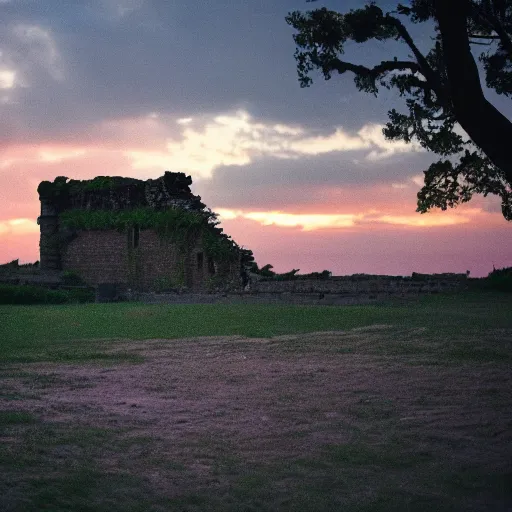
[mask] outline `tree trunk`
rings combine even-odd
[[[502,114],[485,98],[481,84],[478,69],[470,48],[467,26],[467,17],[469,6],[468,0],[434,0],[435,12],[441,34],[444,55],[452,101],[456,118],[462,127],[493,163],[505,173],[508,182],[512,185],[512,122]]]

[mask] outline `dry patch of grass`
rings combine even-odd
[[[52,510],[57,511],[331,510],[365,511],[376,510],[504,510],[511,505],[512,377],[509,371],[512,331],[504,329],[473,340],[439,339],[422,331],[380,325],[365,329],[263,338],[226,337],[117,343],[107,351],[113,362],[119,353],[131,364],[100,365],[85,361],[4,365],[0,370],[3,394],[0,398],[0,509],[8,511]]]

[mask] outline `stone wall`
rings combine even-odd
[[[159,291],[186,288],[196,291],[241,288],[241,261],[243,252],[215,223],[211,212],[191,190],[192,178],[182,173],[166,172],[162,177],[145,181],[132,178],[99,176],[91,180],[69,180],[65,177],[58,177],[53,182],[43,181],[38,188],[41,205],[41,214],[37,220],[40,227],[40,268],[45,272],[75,271],[88,285],[115,284],[139,291]],[[161,233],[173,231],[187,243],[187,249],[158,235],[155,228]],[[195,245],[188,244],[197,237]],[[205,253],[204,247],[208,248],[209,254]]]
[[[62,266],[60,249],[61,245],[60,239],[58,215],[56,210],[52,204],[45,201],[41,201],[41,214],[37,220],[40,227],[40,265],[43,270],[59,270]]]
[[[174,243],[161,237],[154,230],[141,230],[138,235],[137,247],[133,247],[133,242],[127,234],[110,230],[106,231],[81,231],[66,246],[62,254],[62,270],[75,271],[90,285],[97,285],[101,283],[116,283],[138,291],[167,290],[185,287],[194,290],[206,290],[210,279],[219,272],[234,279],[238,278],[236,265],[219,268],[203,251],[200,240],[186,253],[181,252]]]
[[[399,296],[422,293],[435,293],[460,290],[465,288],[467,284],[466,275],[442,276],[426,276],[415,274],[419,277],[382,276],[336,276],[325,280],[299,279],[287,281],[266,280],[253,281],[248,291],[253,294],[306,294],[354,296],[366,295],[370,296]]]
[[[133,247],[133,243],[127,233],[120,233],[116,231],[82,231],[64,248],[62,256],[62,269],[77,272],[89,286],[104,283],[115,283],[141,291],[171,288],[185,286],[195,289],[202,286],[206,263],[204,261],[201,270],[191,264],[201,248],[196,248],[184,256],[173,243],[161,238],[152,230],[143,230],[139,233],[137,247]]]
[[[327,279],[297,279],[288,281],[268,280],[252,281],[251,286],[244,291],[219,294],[191,293],[178,294],[174,293],[143,293],[132,298],[150,303],[187,303],[269,304],[286,305],[337,305],[374,304],[392,298],[412,299],[424,294],[451,292],[461,292],[468,289],[471,280],[464,274],[436,274],[432,275],[415,274],[409,277],[364,275],[346,276],[338,276]]]
[[[41,205],[41,213],[38,219],[40,227],[40,261],[42,270],[60,270],[64,268],[63,249],[75,234],[62,228],[59,216],[67,210],[104,211],[120,211],[146,207],[160,210],[174,208],[192,211],[201,211],[205,206],[201,201],[201,197],[193,194],[190,189],[192,178],[182,173],[166,172],[161,178],[144,181],[132,178],[112,177],[97,177],[92,180],[69,180],[63,177],[57,178],[54,182],[42,181],[38,188]],[[95,273],[93,268],[90,273]]]
[[[103,283],[117,283],[129,285],[128,278],[127,235],[113,231],[85,231],[78,234],[62,251],[62,269],[77,272],[87,284],[92,285]]]

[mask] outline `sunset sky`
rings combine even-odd
[[[423,215],[416,213],[416,194],[422,184],[422,172],[437,158],[416,146],[387,142],[380,131],[390,108],[405,109],[402,101],[389,91],[376,98],[357,91],[349,75],[326,82],[319,76],[310,89],[299,88],[294,59],[293,30],[283,20],[288,11],[313,7],[362,7],[363,1],[349,0],[307,4],[302,0],[111,0],[0,0],[0,264],[16,258],[26,263],[39,258],[37,217],[39,213],[38,182],[61,176],[83,180],[99,175],[156,178],[166,170],[185,172],[193,177],[193,192],[222,217],[222,226],[240,245],[252,249],[260,266],[271,262],[278,272],[299,268],[303,272],[330,270],[336,274],[368,273],[408,275],[412,272],[470,272],[476,276],[486,275],[494,267],[512,266],[512,225],[502,218],[498,197],[476,198],[462,208]],[[359,48],[355,44],[347,45],[346,60],[377,63],[392,56],[407,57],[402,47],[378,42]],[[488,91],[488,97],[506,116],[512,116],[511,102]],[[431,42],[425,26],[412,29],[420,48],[426,49]]]

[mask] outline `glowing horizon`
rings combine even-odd
[[[232,178],[217,184],[217,177],[229,172],[243,188],[245,171],[267,160],[271,167],[286,163],[292,181],[295,165],[299,169],[303,158],[337,155],[347,159],[362,173],[381,162],[406,158],[417,153],[417,148],[389,143],[380,137],[380,128],[370,124],[352,132],[339,127],[320,136],[304,125],[257,121],[244,110],[222,114],[174,118],[155,113],[136,118],[111,119],[100,123],[80,139],[79,134],[71,134],[69,139],[4,144],[0,166],[0,256],[3,261],[18,259],[25,262],[38,260],[38,227],[39,203],[36,190],[39,182],[63,175],[73,179],[90,179],[98,175],[127,176],[142,179],[155,178],[163,174],[169,161],[175,164],[173,170],[193,175],[193,193],[200,192],[205,203],[218,213],[223,227],[241,245],[252,248],[259,264],[272,263],[280,272],[299,267],[311,272],[328,268],[335,273],[409,273],[409,267],[416,271],[465,271],[473,264],[473,274],[484,276],[492,265],[511,266],[512,262],[507,246],[508,226],[495,206],[497,200],[476,198],[468,205],[444,212],[436,211],[421,215],[415,212],[415,194],[422,181],[417,169],[389,179],[339,185],[290,181],[290,186],[275,187],[270,173],[263,188],[255,177],[250,177],[254,191],[239,198],[235,188],[231,194]],[[483,229],[492,235],[491,245],[499,249],[492,252],[474,241],[481,263],[475,261],[471,254],[454,246],[442,262],[436,255],[445,250],[454,236],[454,229],[458,235],[465,232],[469,238],[480,236]],[[346,250],[347,239],[366,254],[364,258]],[[319,241],[330,257],[311,253],[311,247]],[[391,255],[401,245],[412,263]],[[279,248],[279,240],[287,240],[287,247]],[[428,248],[418,241],[429,239]]]

